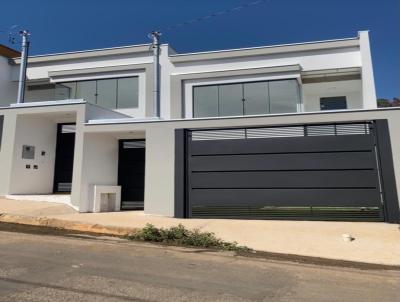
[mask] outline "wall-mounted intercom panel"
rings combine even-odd
[[[22,151],[22,159],[34,159],[35,157],[35,148],[34,146],[24,145],[23,144]]]

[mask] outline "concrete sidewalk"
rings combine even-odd
[[[93,225],[102,228],[109,226],[114,230],[125,231],[141,228],[150,223],[158,227],[166,227],[175,226],[180,223],[191,229],[197,228],[206,231],[214,232],[217,236],[227,241],[236,241],[241,245],[245,245],[253,249],[268,252],[298,255],[359,262],[400,266],[400,231],[398,225],[383,223],[353,222],[286,221],[252,220],[195,219],[179,219],[147,215],[140,211],[104,213],[77,213],[66,205],[32,201],[20,201],[0,199],[0,213],[35,217],[40,219],[47,218],[57,222],[57,226],[62,226],[64,221],[66,229],[74,222],[78,222],[87,226]],[[345,242],[342,237],[343,234],[349,234],[356,239],[350,242]]]

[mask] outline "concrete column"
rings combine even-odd
[[[175,137],[174,128],[161,124],[153,125],[146,130],[146,153],[145,176],[145,198],[144,209],[145,213],[173,217],[174,215],[174,189],[175,163],[174,159],[175,155]]]
[[[370,46],[369,37],[369,31],[359,31],[360,50],[362,67],[362,81],[363,103],[363,107],[366,109],[372,109],[377,108],[377,100],[376,95],[374,78],[372,62]]]
[[[83,170],[83,165],[84,135],[83,128],[86,121],[85,107],[78,109],[77,111],[76,116],[76,128],[75,139],[74,154],[73,173],[72,182],[71,201],[72,205],[81,211],[81,203],[82,197],[81,190],[81,186]]]
[[[15,141],[15,134],[17,122],[17,115],[12,110],[7,110],[0,114],[4,116],[2,138],[0,150],[0,161],[1,165],[0,182],[0,195],[6,195],[10,193],[11,178],[14,153]]]

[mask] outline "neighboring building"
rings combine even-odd
[[[13,80],[13,70],[16,68],[11,64],[13,58],[18,58],[21,54],[19,52],[0,44],[0,106],[7,106],[11,103],[14,103],[16,99],[17,88],[17,84]]]
[[[0,118],[3,140],[0,151],[0,161],[4,171],[0,176],[0,195],[72,193],[65,201],[82,212],[95,211],[97,205],[95,200],[119,195],[116,185],[121,186],[121,209],[144,208],[145,213],[181,217],[215,217],[383,220],[393,222],[399,219],[396,188],[400,188],[400,161],[393,162],[392,157],[400,158],[400,139],[389,134],[400,124],[400,110],[377,108],[368,32],[360,32],[357,38],[207,52],[178,54],[167,44],[161,46],[160,66],[161,72],[161,116],[155,118],[153,104],[153,57],[148,44],[132,46],[28,57],[26,99],[24,104],[15,105],[20,58],[0,66]],[[106,193],[96,195],[101,189]]]

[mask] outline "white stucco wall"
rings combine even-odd
[[[45,79],[49,77],[49,72],[54,71],[59,71],[88,69],[102,67],[122,66],[123,65],[139,64],[152,63],[152,53],[149,49],[149,53],[138,53],[118,55],[113,55],[105,57],[95,57],[62,61],[58,61],[39,63],[31,63],[27,71],[27,76],[28,80],[32,80]],[[17,76],[14,72],[14,78]]]
[[[332,122],[383,119],[388,119],[390,133],[397,187],[397,191],[400,192],[400,138],[396,133],[400,126],[400,110],[382,110],[366,111],[331,112],[304,114],[278,115],[259,117],[203,119],[157,122],[139,123],[127,123],[84,126],[85,134],[104,133],[108,135],[115,133],[131,133],[139,131],[146,131],[146,156],[145,213],[159,215],[174,216],[174,201],[175,195],[174,191],[175,179],[175,129],[184,128],[214,127],[275,125],[281,124],[321,123]],[[73,186],[81,186],[80,191],[86,193],[89,189],[88,181],[77,179]],[[96,157],[92,155],[91,166],[101,166],[105,156]],[[90,140],[84,140],[85,145],[91,143],[95,146],[99,146],[94,142]],[[81,199],[83,203],[87,195],[83,193]],[[96,148],[87,146],[88,151]]]
[[[12,156],[14,148],[15,131],[16,121],[16,116],[13,114],[9,114],[7,110],[0,110],[0,115],[3,115],[3,124],[2,141],[0,149],[0,165],[1,169],[0,176],[0,196],[8,194],[9,190],[10,181],[12,166]]]
[[[2,144],[0,151],[0,165],[1,169],[0,178],[0,195],[17,194],[33,194],[37,193],[44,194],[53,192],[54,160],[56,139],[57,123],[68,123],[75,122],[78,116],[79,122],[77,128],[81,128],[85,120],[85,103],[54,106],[46,106],[35,103],[34,105],[26,104],[26,107],[0,108],[0,115],[4,116]],[[35,160],[21,160],[23,144],[35,146]],[[41,151],[46,151],[46,155],[43,158],[40,154]],[[31,164],[31,169],[26,169],[25,164]],[[35,164],[39,165],[37,170],[32,169]],[[78,160],[81,152],[74,152],[78,154]]]
[[[12,81],[12,70],[16,67],[9,65],[8,59],[0,55],[0,107],[7,106],[12,103],[15,103],[17,96],[17,82]]]
[[[166,50],[161,57],[164,71],[161,82],[162,87],[161,91],[162,115],[165,118],[170,118],[171,114],[173,101],[170,97],[171,82],[170,75],[184,75],[190,78],[190,74],[204,74],[203,80],[209,83],[217,83],[220,79],[207,79],[210,73],[214,72],[229,71],[254,69],[255,70],[266,67],[293,65],[300,65],[303,71],[312,71],[333,69],[361,67],[361,59],[359,47],[349,47],[344,49],[330,50],[306,51],[292,53],[274,54],[240,58],[230,58],[214,60],[206,60],[195,62],[171,63],[166,56]],[[185,107],[189,109],[189,113],[184,114],[186,117],[190,116],[190,109],[192,100],[189,97],[188,87],[186,84],[183,92],[185,96]],[[263,76],[268,78],[268,75]],[[234,82],[236,80],[230,79]]]
[[[80,191],[80,198],[79,211],[84,212],[90,212],[93,208],[93,185],[118,185],[118,141],[114,136],[105,134],[85,134],[84,137],[83,153],[82,158],[82,173]]]
[[[352,80],[348,81],[326,82],[322,83],[302,84],[302,98],[305,112],[316,111],[320,111],[320,98],[325,97],[346,96],[347,103],[348,109],[359,109],[363,108],[362,85],[361,80]]]
[[[359,31],[360,51],[360,55],[362,66],[362,80],[363,102],[363,107],[370,109],[377,108],[377,101],[373,69],[371,53],[369,37],[369,31]]]
[[[49,194],[53,192],[54,166],[55,158],[57,126],[54,121],[38,116],[26,116],[17,116],[17,121],[15,135],[15,140],[10,187],[10,194]],[[23,145],[35,146],[35,159],[22,159],[22,151]],[[40,155],[42,151],[45,151],[45,156]],[[38,166],[38,169],[33,169],[34,164]],[[30,165],[30,169],[26,169],[26,165]]]
[[[174,194],[175,144],[175,133],[169,127],[165,128],[161,125],[157,127],[146,127],[146,148],[145,181],[145,196],[144,209],[145,213],[169,216],[174,216],[174,204],[171,204],[170,199]]]
[[[161,116],[165,119],[175,118],[177,110],[174,106],[177,101],[170,98],[176,88],[171,85],[171,77],[184,75],[189,81],[191,74],[204,75],[201,79],[212,82],[218,79],[210,79],[210,74],[217,72],[229,71],[254,70],[256,74],[256,69],[279,66],[292,65],[300,65],[303,72],[312,71],[347,68],[359,68],[364,64],[368,65],[363,71],[363,78],[367,79],[372,69],[368,60],[369,49],[366,41],[368,37],[360,33],[364,45],[362,54],[356,38],[351,44],[343,46],[339,40],[337,46],[324,49],[322,42],[316,42],[317,49],[312,47],[307,50],[300,50],[278,53],[258,52],[257,55],[247,54],[241,57],[224,57],[198,60],[195,59],[183,62],[175,62],[171,56],[176,53],[167,45],[161,45],[161,55],[160,59],[161,71]],[[152,64],[153,59],[151,49],[145,51],[126,53],[44,62],[29,63],[27,74],[28,80],[35,81],[49,80],[49,73],[54,72],[81,71],[75,75],[59,76],[50,79],[52,81],[77,80],[126,76],[128,71],[119,71],[95,74],[91,72],[87,74],[81,72],[98,68],[103,68]],[[149,108],[153,101],[151,90],[152,76],[148,76],[143,72],[138,72],[139,80],[139,108],[118,109],[117,111],[136,117],[152,116],[152,112]],[[362,91],[369,91],[369,100],[372,95],[371,80],[363,82]],[[186,106],[191,105],[185,88],[178,92],[185,96]],[[29,97],[29,100],[36,100],[39,96],[34,96],[35,92],[29,92],[35,97]],[[13,79],[17,79],[17,73],[14,69]],[[179,99],[179,107],[184,106]],[[43,97],[48,99],[48,95]]]

